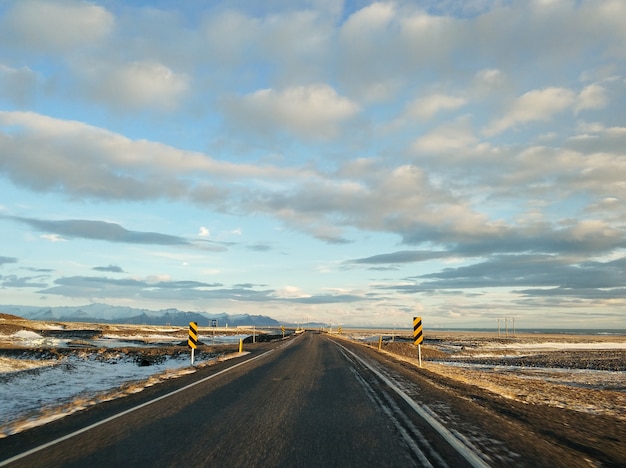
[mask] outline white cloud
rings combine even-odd
[[[44,234],[39,237],[54,243],[59,242],[64,242],[68,240],[66,239],[61,236],[57,234]]]
[[[260,90],[242,97],[233,98],[224,103],[224,110],[237,125],[242,124],[249,129],[259,132],[271,130],[279,132],[286,131],[302,137],[314,139],[331,139],[339,135],[341,124],[358,114],[359,106],[348,99],[339,95],[333,88],[325,84],[292,87],[281,91],[270,89]]]
[[[63,51],[73,48],[80,47],[98,40],[110,34],[114,27],[114,18],[105,8],[82,1],[55,1],[23,0],[15,3],[14,7],[8,11],[2,22],[5,30],[10,34],[12,42],[17,42],[19,46],[39,51]]]
[[[470,91],[472,100],[476,102],[486,99],[493,99],[499,92],[503,91],[508,83],[508,77],[504,71],[497,69],[484,69],[475,73],[472,80]]]
[[[584,88],[580,93],[578,98],[578,102],[575,109],[577,113],[582,110],[587,109],[603,109],[607,104],[608,99],[605,87],[596,84],[595,83]]]
[[[288,285],[278,289],[271,295],[278,298],[304,298],[311,297],[311,295],[304,292],[299,288],[295,286],[290,286]]]
[[[39,191],[44,190],[57,191],[73,195],[88,196],[104,199],[123,199],[136,200],[166,197],[173,199],[193,198],[202,202],[218,203],[229,197],[231,189],[224,182],[240,179],[245,180],[262,179],[294,182],[315,173],[311,171],[250,164],[241,164],[216,160],[202,153],[181,150],[164,144],[143,140],[132,140],[121,135],[80,122],[62,120],[30,112],[0,112],[0,170],[15,182]]]
[[[486,135],[495,135],[518,125],[536,121],[550,121],[554,115],[567,109],[575,103],[576,95],[569,89],[552,87],[539,90],[529,91],[514,101],[504,116],[491,122],[484,131]]]
[[[594,262],[594,254],[623,249],[626,132],[623,127],[625,30],[623,24],[625,1],[433,1],[345,2],[328,0],[322,9],[315,0],[255,2],[245,0],[206,2],[135,3],[61,0],[7,0],[0,9],[0,106],[9,112],[0,112],[0,177],[7,181],[5,212],[41,217],[41,213],[82,213],[87,208],[94,217],[121,217],[148,225],[158,219],[193,235],[205,253],[214,249],[208,240],[241,241],[241,231],[211,232],[208,227],[194,225],[194,220],[236,227],[245,216],[245,242],[213,258],[210,274],[219,274],[220,281],[265,284],[272,291],[286,284],[284,271],[301,271],[303,290],[319,282],[319,267],[306,256],[313,248],[325,265],[341,265],[341,256],[372,256],[398,248],[398,242],[449,253],[466,264],[469,256],[540,251],[555,255],[576,251],[580,262]],[[340,277],[342,266],[337,266],[324,278],[339,291],[362,287],[377,274],[381,283],[436,271],[442,259],[435,258],[410,271],[399,266],[365,276]],[[207,257],[169,261],[148,249],[132,252],[137,273],[175,272],[181,264],[193,265],[184,274],[193,275]],[[54,265],[56,252],[38,237],[29,245],[42,250],[22,259],[23,265]],[[247,248],[266,252],[263,261],[241,275],[239,254]],[[389,295],[387,303],[409,311],[416,297]],[[306,236],[330,243],[351,243],[343,248],[307,244]],[[278,293],[297,298],[302,291],[286,287]],[[280,225],[271,240],[262,238],[275,223]],[[89,267],[75,267],[79,276]]]
[[[201,27],[203,49],[199,52],[201,59],[210,62],[213,82],[227,79],[224,85],[229,86],[232,82],[232,74],[236,69],[243,72],[236,80],[248,83],[250,77],[249,70],[262,63],[272,63],[271,67],[265,68],[266,76],[274,86],[282,88],[305,83],[310,83],[322,80],[326,70],[326,64],[329,57],[328,51],[334,34],[335,16],[326,14],[324,10],[306,8],[300,3],[285,11],[276,12],[270,7],[268,12],[250,14],[244,9],[238,10],[230,9],[207,16]]]
[[[14,68],[0,63],[0,97],[8,100],[19,105],[22,105],[31,100],[32,95],[36,92],[36,87],[42,80],[40,74],[25,66],[18,68]]]
[[[430,119],[440,112],[458,109],[467,103],[466,99],[462,97],[439,94],[434,94],[432,95],[417,99],[408,105],[405,111],[405,115],[410,118],[418,118],[422,120]]]
[[[378,2],[367,6],[359,10],[350,16],[343,26],[341,34],[347,39],[354,40],[358,39],[370,34],[374,30],[380,30],[385,28],[395,19],[396,11],[393,3],[386,3]]]
[[[416,139],[413,145],[413,149],[420,153],[441,153],[456,152],[469,149],[475,147],[478,141],[471,130],[466,119],[462,119],[454,123],[438,127],[431,132]]]
[[[152,61],[139,61],[116,65],[109,63],[100,63],[77,70],[87,79],[86,86],[87,92],[106,105],[121,109],[143,109],[150,108],[155,109],[172,110],[179,106],[181,100],[189,90],[189,79],[185,74],[177,73],[165,65]]]
[[[480,84],[495,88],[501,86],[506,78],[504,73],[500,70],[496,69],[485,69],[480,71],[475,74],[475,81]]]

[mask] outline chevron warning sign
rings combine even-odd
[[[420,345],[423,341],[422,321],[421,317],[414,317],[413,320],[413,332],[414,344],[416,345]]]
[[[197,348],[198,338],[198,326],[196,322],[190,322],[189,325],[189,329],[188,346],[193,349]]]

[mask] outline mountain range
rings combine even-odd
[[[216,313],[180,311],[174,308],[156,311],[122,306],[114,306],[97,303],[93,303],[88,305],[78,306],[39,307],[35,306],[16,306],[12,305],[0,306],[0,312],[16,315],[26,319],[44,321],[79,322],[158,325],[187,326],[191,321],[195,322],[200,326],[210,326],[215,324],[219,326],[281,326],[279,322],[269,316],[244,314],[232,315],[224,313]]]

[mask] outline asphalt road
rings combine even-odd
[[[47,467],[58,466],[154,466],[238,466],[420,466],[430,463],[434,466],[459,466],[468,465],[440,437],[412,416],[405,418],[402,414],[411,412],[398,397],[384,388],[385,384],[368,370],[356,356],[324,334],[306,333],[271,349],[260,347],[250,357],[257,358],[226,371],[244,358],[194,374],[196,385],[168,396],[165,388],[142,392],[123,402],[112,403],[40,428],[30,434],[19,434],[0,441],[0,460],[90,426],[96,426],[11,463],[9,466]],[[159,401],[145,404],[157,396]]]

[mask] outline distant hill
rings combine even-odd
[[[200,326],[210,326],[215,319],[218,326],[280,326],[279,322],[269,316],[243,314],[231,315],[224,313],[189,312],[176,309],[166,309],[157,311],[95,303],[89,305],[73,307],[69,306],[51,307],[21,306],[0,306],[0,312],[17,316],[32,320],[70,322],[79,322],[133,324],[186,326],[193,320]]]
[[[0,319],[7,320],[23,320],[23,318],[18,316],[4,313],[0,313]]]

